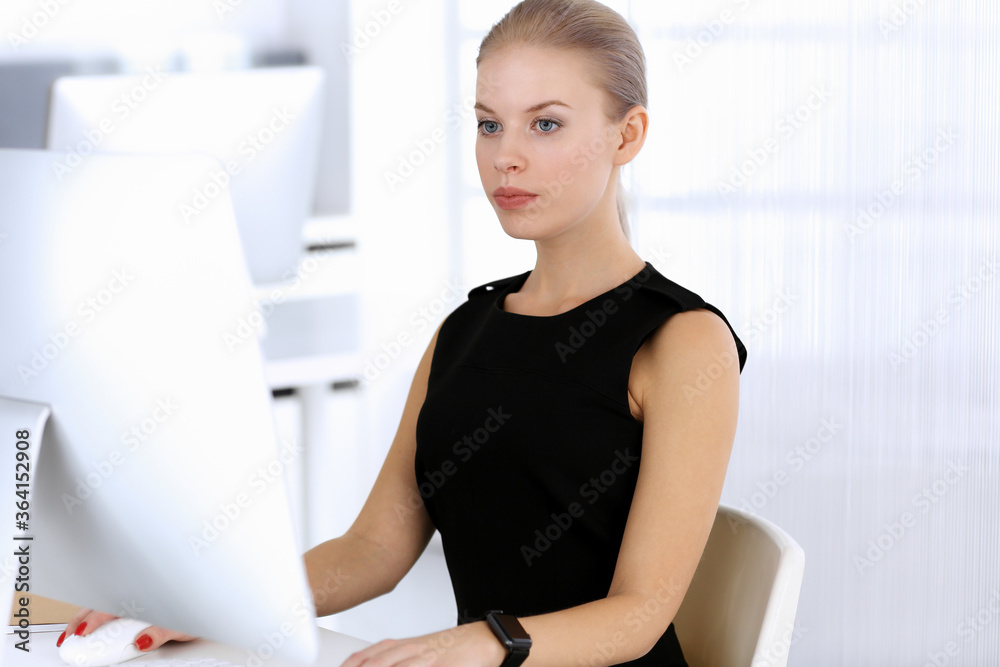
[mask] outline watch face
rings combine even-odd
[[[531,647],[531,639],[515,616],[504,614],[496,614],[495,617],[503,629],[508,639],[510,647],[516,649],[526,649]]]

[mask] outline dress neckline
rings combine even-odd
[[[532,271],[527,271],[514,279],[505,289],[501,290],[493,302],[494,309],[505,316],[513,318],[521,318],[541,321],[546,320],[553,320],[573,314],[601,299],[613,293],[625,285],[636,280],[644,272],[654,270],[647,260],[644,267],[631,277],[620,284],[604,292],[593,297],[569,310],[552,315],[531,315],[506,311],[502,305],[507,295],[519,291]]]

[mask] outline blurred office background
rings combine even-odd
[[[788,530],[806,550],[806,568],[789,665],[987,665],[1000,663],[1000,323],[998,281],[1000,200],[1000,7],[992,0],[848,0],[844,2],[607,0],[635,26],[648,57],[651,125],[644,150],[625,171],[635,248],[665,274],[724,310],[748,347],[737,436],[722,502],[758,513]],[[532,268],[533,246],[505,237],[481,188],[474,158],[475,55],[485,31],[514,4],[511,0],[163,0],[138,3],[122,0],[6,1],[0,34],[0,147],[43,147],[48,90],[57,75],[198,70],[316,64],[328,75],[314,214],[306,224],[298,284],[270,323],[264,340],[280,437],[304,445],[294,468],[294,506],[303,549],[342,532],[357,513],[393,437],[412,374],[434,328],[477,284]],[[440,629],[455,623],[455,608],[437,541],[405,581],[387,597],[324,621],[329,627],[372,640]],[[357,300],[355,311],[325,307],[341,296]]]

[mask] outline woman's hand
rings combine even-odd
[[[56,643],[57,647],[61,645],[67,636],[74,634],[81,636],[87,636],[103,624],[118,617],[113,615],[82,608],[67,625],[65,631],[61,634]],[[136,639],[135,644],[140,651],[146,652],[154,650],[169,640],[183,641],[189,641],[196,638],[193,636],[164,629],[156,626],[152,626],[142,631]]]
[[[484,621],[461,625],[451,629],[414,638],[397,640],[384,640],[351,655],[341,667],[389,667],[393,666],[420,667],[499,667],[506,655],[505,650]]]

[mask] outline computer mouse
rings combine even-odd
[[[60,658],[66,662],[77,667],[102,667],[119,663],[144,655],[135,645],[135,640],[142,630],[151,627],[150,623],[128,618],[118,618],[105,623],[86,636],[71,635],[66,637],[59,649]]]

